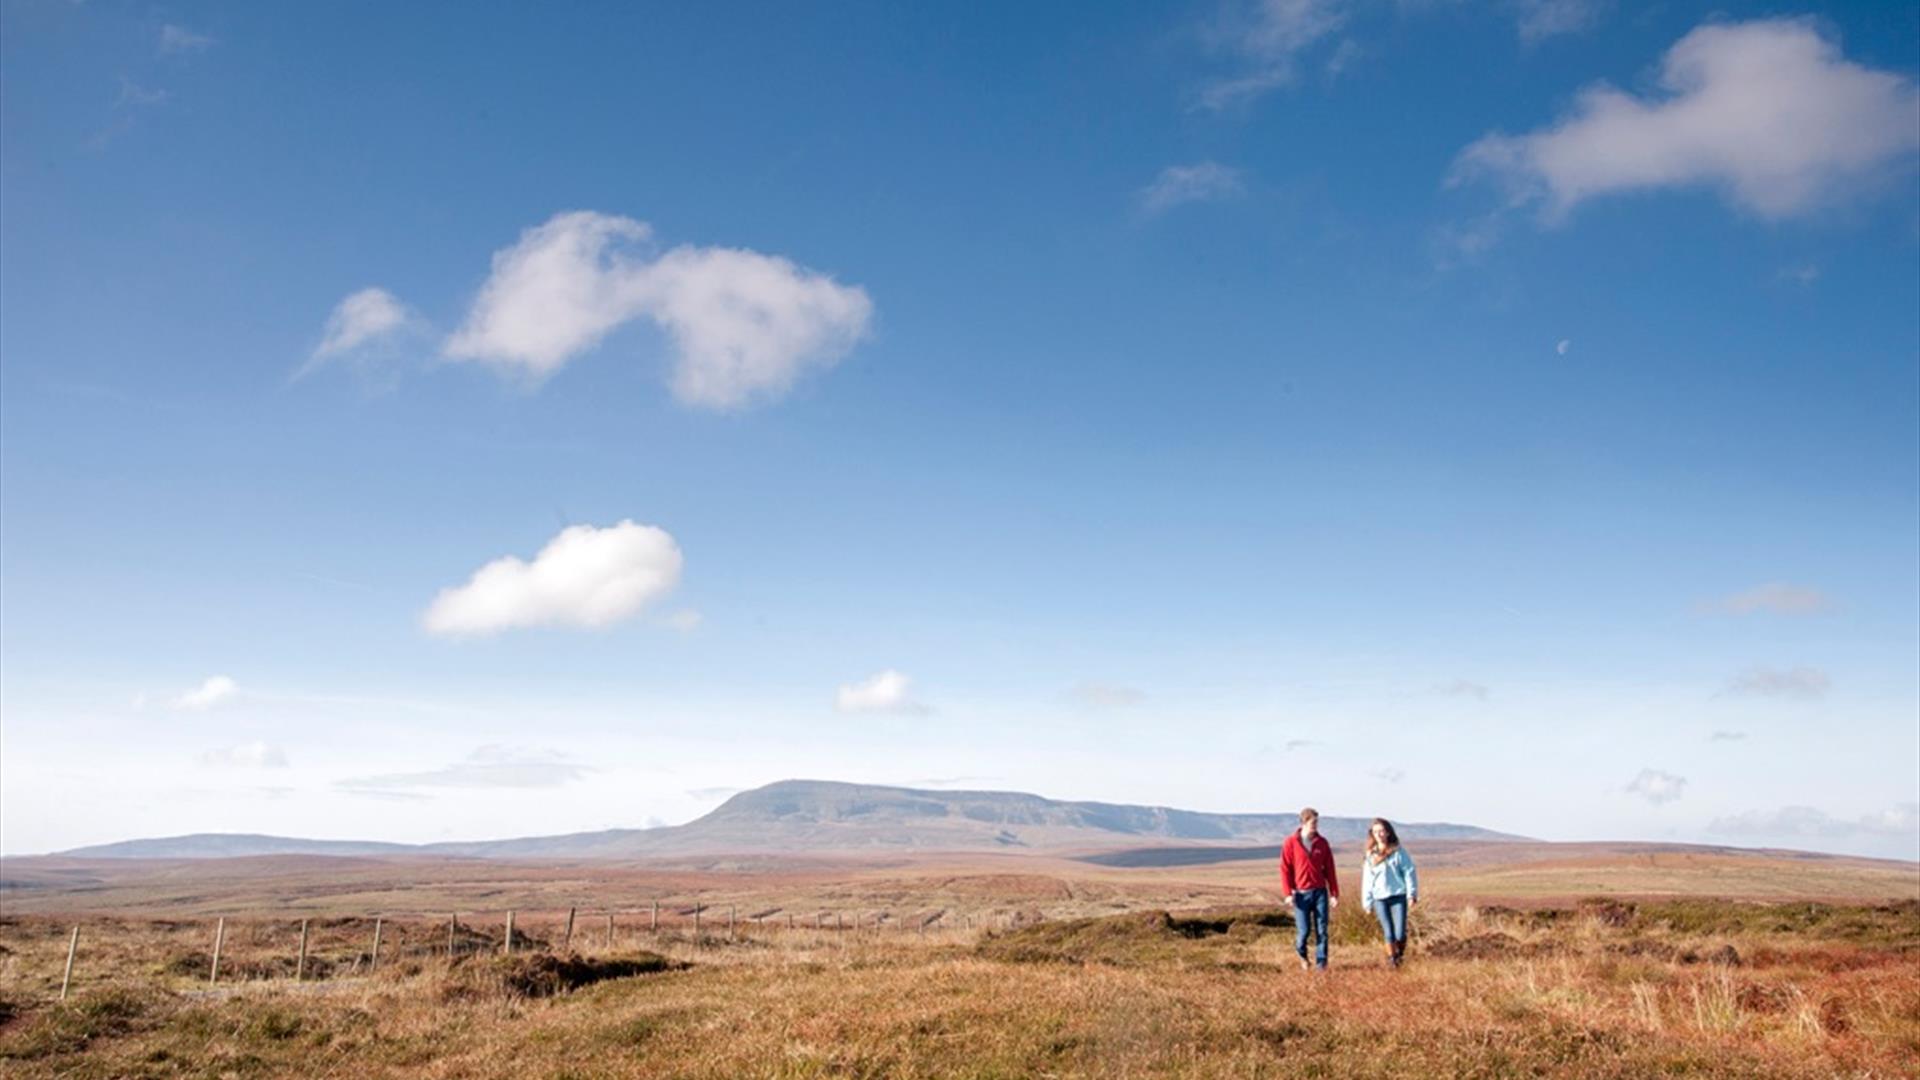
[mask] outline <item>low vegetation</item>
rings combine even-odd
[[[54,922],[0,920],[0,1071],[12,1076],[140,1077],[317,1075],[786,1077],[1257,1076],[1903,1076],[1920,1063],[1920,905],[1747,905],[1609,900],[1550,908],[1417,908],[1408,967],[1386,970],[1371,923],[1350,905],[1337,914],[1332,972],[1299,970],[1288,909],[1139,912],[994,929],[743,930],[737,938],[677,931],[557,953],[445,955],[447,924],[390,927],[393,952],[370,972],[359,926],[343,923],[313,934],[319,978],[295,983],[275,968],[254,968],[246,981],[210,987],[183,945],[191,924],[115,922],[82,928],[100,970],[111,946],[115,973],[91,979],[62,1004],[56,998],[65,939]],[[262,944],[240,930],[241,948],[284,946],[280,927]]]

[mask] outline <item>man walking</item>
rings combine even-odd
[[[1280,865],[1283,890],[1293,906],[1296,923],[1296,948],[1303,969],[1308,968],[1307,943],[1310,934],[1317,933],[1315,965],[1323,971],[1328,965],[1330,910],[1338,904],[1339,888],[1330,844],[1317,832],[1318,812],[1310,807],[1300,811],[1300,828],[1288,836],[1282,847]]]

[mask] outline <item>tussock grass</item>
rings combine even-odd
[[[1629,912],[1418,909],[1407,967],[1393,972],[1381,964],[1377,930],[1356,906],[1336,916],[1332,972],[1299,971],[1287,909],[1159,911],[974,932],[879,930],[721,935],[661,934],[650,946],[564,955],[403,956],[371,973],[351,963],[352,932],[325,939],[341,958],[330,979],[254,981],[208,991],[202,978],[167,975],[167,961],[193,928],[124,924],[116,975],[60,1006],[48,1000],[46,966],[58,964],[62,940],[35,927],[0,926],[0,989],[16,1010],[0,1027],[0,1072],[21,1077],[352,1076],[357,1080],[412,1076],[913,1077],[1649,1076],[1800,1077],[1913,1075],[1920,1053],[1920,974],[1905,947],[1920,912],[1837,911],[1801,929],[1776,930],[1789,911],[1670,921],[1657,904]],[[1767,963],[1705,960],[1722,945]],[[89,927],[99,950],[109,947],[105,928]]]

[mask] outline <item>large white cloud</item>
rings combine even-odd
[[[1920,148],[1920,94],[1911,80],[1895,72],[1874,70],[1842,58],[1839,47],[1802,19],[1771,19],[1697,28],[1678,41],[1664,57],[1658,80],[1661,93],[1642,97],[1602,84],[1581,91],[1571,112],[1553,125],[1522,135],[1488,134],[1461,152],[1454,179],[1490,174],[1512,185],[1518,202],[1539,202],[1550,219],[1591,198],[1626,192],[1695,186],[1717,188],[1733,203],[1769,219],[1809,212]]]
[[[675,396],[685,404],[725,410],[784,393],[805,370],[833,365],[867,334],[874,309],[867,293],[780,257],[742,249],[682,246],[658,254],[649,245],[652,230],[642,221],[587,210],[559,214],[493,256],[492,269],[462,325],[442,349],[449,358],[487,362],[538,379],[547,377],[629,321],[649,318],[670,337],[675,355],[671,384]]]
[[[489,634],[513,628],[553,625],[599,628],[633,615],[677,585],[684,561],[674,537],[659,528],[625,520],[606,528],[578,524],[562,530],[529,562],[511,555],[497,559],[478,569],[466,584],[441,591],[424,614],[423,627],[430,633],[455,636]]]

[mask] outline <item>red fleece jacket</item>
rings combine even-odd
[[[1297,831],[1288,836],[1282,847],[1280,862],[1280,868],[1283,891],[1290,894],[1298,890],[1326,888],[1332,897],[1338,898],[1340,894],[1334,862],[1330,846],[1324,836],[1316,834],[1310,848],[1301,842],[1300,835]]]

